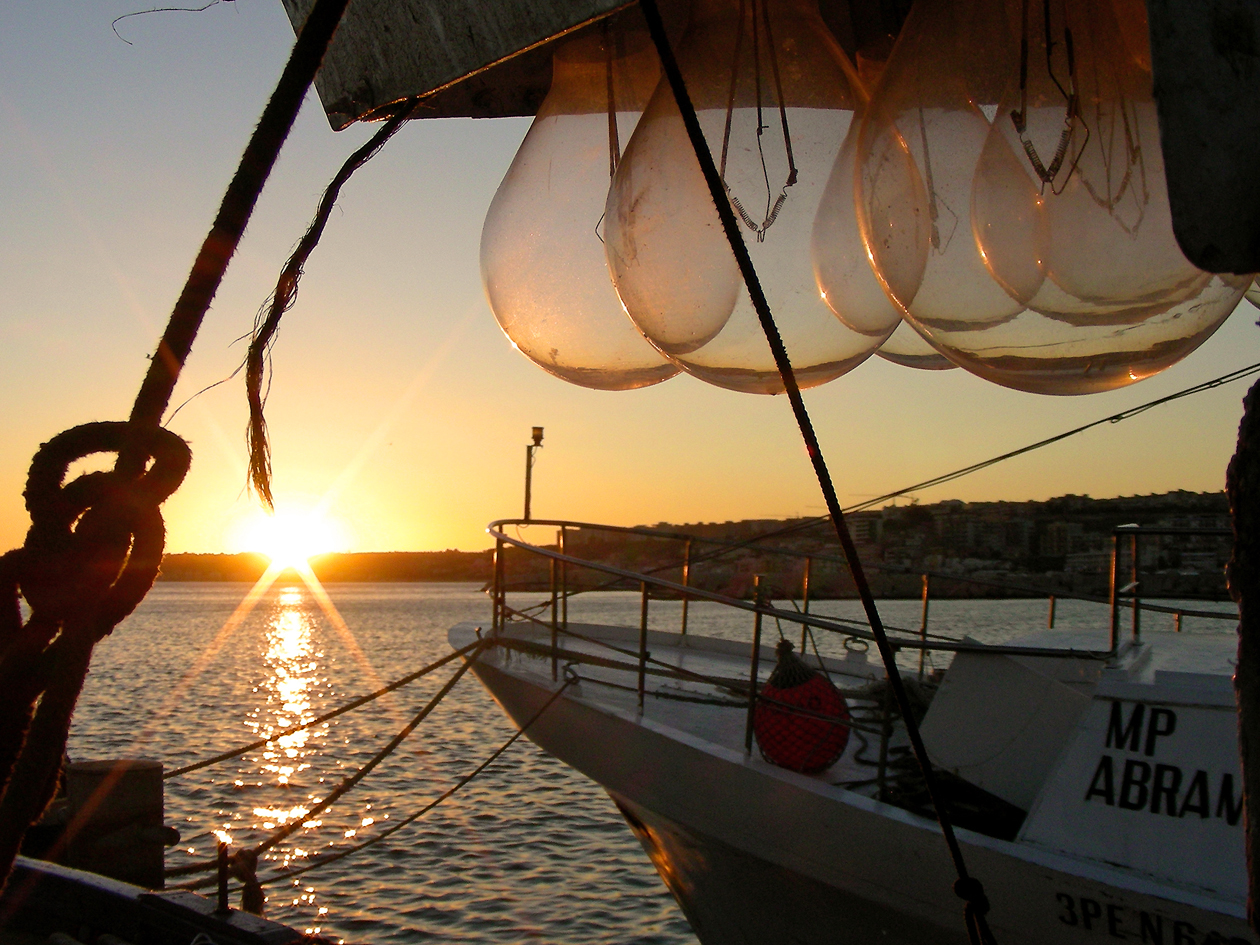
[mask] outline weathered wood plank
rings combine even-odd
[[[1215,272],[1249,273],[1260,270],[1260,3],[1255,0],[1148,0],[1153,70],[1174,230],[1183,252],[1200,268]]]
[[[433,92],[431,117],[533,115],[550,82],[550,50],[537,48],[547,41],[627,5],[625,0],[358,0],[350,4],[315,84],[334,130],[407,97]],[[315,0],[281,0],[296,30],[303,21]],[[492,82],[476,75],[495,65]]]

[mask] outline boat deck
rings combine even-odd
[[[571,623],[568,634],[558,633],[557,680],[574,675],[578,681],[570,690],[570,696],[739,752],[745,751],[748,714],[748,684],[752,668],[750,644],[650,631],[642,708],[638,696],[638,629]],[[814,777],[832,784],[851,784],[874,781],[879,734],[862,731],[874,724],[862,722],[876,707],[882,692],[883,669],[864,652],[853,652],[844,660],[825,658],[822,664],[833,683],[844,694],[854,716],[855,728],[843,755],[834,765]],[[519,646],[482,657],[517,675],[549,686],[553,684],[550,633],[547,627],[514,625],[508,638]],[[762,645],[758,668],[759,684],[767,681],[777,662],[774,648]],[[806,656],[807,665],[818,667],[817,657]],[[893,745],[902,740],[894,732]]]

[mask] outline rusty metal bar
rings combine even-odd
[[[558,678],[558,630],[559,626],[558,615],[558,576],[557,561],[553,557],[550,561],[550,592],[551,596],[550,609],[550,618],[551,669],[553,681]]]
[[[1182,613],[1178,612],[1174,614],[1174,631],[1178,633],[1182,632]]]
[[[808,614],[810,602],[810,586],[813,556],[806,556],[802,579],[802,613]],[[809,623],[802,623],[800,651],[803,655],[806,651],[806,646]]]
[[[504,574],[504,542],[501,538],[496,540],[494,558],[492,629],[494,633],[502,633],[506,624]]]
[[[1052,594],[1049,598],[1049,605],[1047,621],[1047,626],[1049,629],[1053,629],[1055,625],[1056,609],[1056,597]]]
[[[569,598],[567,577],[568,573],[568,561],[560,560],[561,623],[563,629],[568,630],[568,598]],[[562,526],[558,534],[558,547],[561,555],[566,555],[567,529]]]
[[[645,699],[646,663],[648,657],[647,644],[649,604],[649,586],[645,581],[640,583],[641,591],[641,611],[639,641],[638,685],[637,686],[639,712],[643,711]]]
[[[1119,641],[1119,628],[1118,567],[1119,563],[1118,558],[1118,534],[1113,533],[1111,541],[1110,584],[1110,593],[1109,604],[1110,608],[1109,649],[1112,656],[1118,651]]]
[[[760,646],[762,627],[762,613],[759,609],[754,612],[754,625],[750,667],[750,675],[745,740],[746,753],[751,755],[753,742],[755,709],[758,689]],[[754,580],[754,601],[758,609],[762,604],[762,588],[761,575],[755,575]]]
[[[684,558],[682,570],[682,586],[690,587],[692,542],[689,538],[685,543]],[[686,636],[688,625],[689,597],[685,591],[682,595],[681,614],[681,635]]]
[[[922,606],[920,632],[920,638],[924,645],[919,654],[919,663],[918,672],[920,680],[924,678],[926,653],[927,633],[929,614],[930,576],[925,573],[922,577]]]
[[[1131,609],[1132,615],[1132,638],[1135,643],[1140,642],[1140,626],[1141,608],[1140,595],[1138,587],[1139,581],[1139,536],[1137,531],[1132,531],[1130,538],[1132,601]]]

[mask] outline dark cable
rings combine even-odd
[[[374,692],[367,694],[309,721],[272,734],[268,737],[249,744],[173,770],[162,775],[164,780],[205,768],[263,747],[271,742],[306,729],[339,716],[396,690],[435,670],[475,648],[478,643],[473,643],[451,653],[421,669],[390,683]]]
[[[198,253],[138,393],[129,420],[134,432],[120,453],[115,469],[127,477],[137,477],[143,472],[147,458],[139,447],[139,439],[159,424],[206,313],[218,289],[256,203],[349,0],[317,0],[301,30],[287,64],[251,138],[223,198],[217,216]]]
[[[935,477],[904,487],[844,508],[844,512],[861,511],[902,496],[947,483],[1002,462],[1053,444],[1107,423],[1118,423],[1152,409],[1188,396],[1206,391],[1260,372],[1259,362],[1173,393],[1121,411],[1016,449]],[[680,532],[655,532],[662,538],[694,541],[716,546],[716,550],[692,556],[692,566],[756,545],[769,539],[788,536],[825,524],[830,517],[819,516],[795,522],[739,541],[733,541],[690,535]],[[605,589],[619,583],[624,579],[618,578],[594,587],[569,591],[567,596],[574,596],[587,591]],[[683,562],[677,561],[653,568],[642,573],[653,574],[679,567]],[[953,575],[940,575],[961,580],[973,580]],[[821,560],[831,560],[825,556],[813,555]],[[769,549],[773,553],[795,553]]]
[[[843,513],[785,347],[728,201],[724,199],[724,190],[663,25],[655,0],[640,0],[643,12],[696,156],[774,358],[833,523],[884,662],[887,678],[905,722],[907,734],[924,775],[925,783],[958,876],[954,891],[966,902],[965,919],[972,945],[995,945],[985,917],[989,906],[980,882],[970,876],[947,809],[940,796],[900,673],[857,552],[844,520]]]
[[[417,820],[447,799],[480,774],[518,740],[569,687],[576,679],[566,679],[563,685],[550,696],[534,715],[501,746],[475,769],[442,794],[415,813],[392,825],[378,834],[356,845],[330,853],[317,861],[292,870],[278,873],[261,880],[267,883],[290,878],[321,867],[378,843]]]

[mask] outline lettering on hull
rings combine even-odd
[[[1056,894],[1059,921],[1064,925],[1104,937],[1146,945],[1253,945],[1252,939],[1197,927],[1191,922],[1140,909],[1132,908],[1120,903],[1106,903],[1087,897],[1061,892]]]
[[[1021,830],[1020,840],[1228,898],[1241,899],[1247,895],[1242,813],[1243,798],[1234,709],[1229,705],[1149,702],[1097,694]],[[1162,932],[1152,925],[1143,934],[1140,915],[1131,921],[1133,941],[1187,945],[1189,932],[1167,925]],[[1108,923],[1106,911],[1100,917],[1079,913],[1080,928]],[[1202,945],[1204,932],[1193,940]]]

